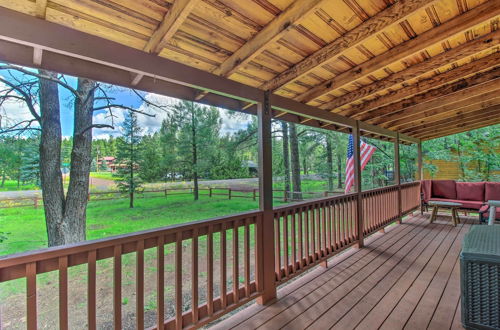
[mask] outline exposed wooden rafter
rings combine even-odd
[[[481,120],[477,122],[473,123],[467,123],[461,122],[463,123],[453,125],[446,129],[435,131],[437,130],[432,130],[424,134],[418,135],[420,139],[425,140],[429,140],[450,135],[460,133],[465,131],[477,129],[488,126],[500,124],[500,116],[497,116],[487,120]]]
[[[359,79],[363,78],[393,63],[404,59],[430,46],[468,29],[484,21],[496,17],[500,12],[500,7],[491,2],[486,3],[471,10],[466,13],[421,34],[416,37],[398,45],[395,47],[352,68],[322,83],[294,99],[303,102],[308,102],[341,87],[352,83]]]
[[[175,0],[169,10],[165,15],[163,19],[149,40],[144,49],[144,51],[156,54],[160,52],[164,45],[177,31],[186,19],[199,0]]]
[[[432,116],[464,107],[472,104],[476,104],[498,96],[498,91],[500,88],[500,79],[496,79],[486,83],[459,91],[428,102],[416,104],[405,108],[400,111],[392,113],[383,117],[379,117],[373,120],[368,120],[370,123],[395,130],[401,125],[423,118]]]
[[[458,92],[465,89],[469,89],[480,84],[494,80],[500,77],[500,67],[496,67],[490,71],[479,73],[465,79],[460,80],[453,83],[436,88],[393,103],[382,107],[377,108],[360,116],[355,116],[361,120],[386,120],[386,116],[403,111],[404,110],[410,111],[412,106],[435,100],[441,105],[443,101],[443,96],[450,95],[457,95]],[[450,96],[446,99],[450,99],[454,96]],[[427,107],[430,107],[429,103],[427,103]]]
[[[460,110],[453,114],[453,117],[435,121],[431,123],[415,126],[410,130],[406,132],[412,135],[421,134],[434,130],[440,130],[447,129],[450,125],[462,123],[466,122],[469,123],[482,121],[486,121],[492,118],[492,116],[500,116],[500,104],[498,104],[487,108],[479,107],[479,110],[463,113]]]
[[[224,76],[229,76],[248,63],[262,52],[268,44],[279,39],[296,24],[302,19],[314,11],[324,0],[296,0],[289,5],[282,13],[277,16],[252,38],[228,58],[217,68],[212,73]]]
[[[498,66],[500,62],[500,52],[498,52],[480,59],[444,72],[430,78],[424,79],[415,84],[406,86],[390,93],[362,103],[353,105],[349,108],[338,112],[340,114],[358,119],[363,119],[362,115],[372,110],[412,96],[416,94],[448,84],[467,77],[479,72]]]
[[[48,0],[36,0],[35,7],[35,8],[36,15],[38,18],[45,19],[46,15],[47,5]]]
[[[268,90],[275,90],[294,80],[308,73],[318,66],[323,64],[344,52],[355,47],[368,38],[391,25],[399,23],[418,10],[426,8],[436,2],[427,0],[409,0],[407,1],[400,1],[394,4],[372,17],[362,23],[353,29],[347,32],[341,37],[314,53],[281,74],[262,85],[261,88]]]
[[[161,51],[165,44],[177,31],[189,15],[191,11],[199,0],[175,0],[168,12],[165,15],[163,19],[148,41],[144,48],[144,51],[155,54],[157,54]],[[135,86],[140,82],[144,75],[140,73],[133,74],[131,85]]]
[[[498,99],[494,97],[490,99],[457,108],[445,107],[442,112],[438,112],[439,109],[434,109],[433,113],[429,117],[425,117],[417,120],[410,121],[406,124],[402,124],[399,130],[406,134],[406,132],[415,129],[422,125],[430,124],[441,120],[438,118],[449,119],[456,115],[462,115],[473,112],[489,108],[495,106],[500,103]]]

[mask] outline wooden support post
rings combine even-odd
[[[422,141],[421,141],[417,144],[418,148],[417,165],[418,170],[417,175],[417,180],[422,180],[424,179],[423,166],[422,144]]]
[[[253,192],[253,200],[256,201],[256,190],[254,187]]]
[[[212,189],[210,186],[209,191],[209,197],[212,197]]]
[[[398,187],[398,198],[397,202],[398,206],[398,219],[399,217],[398,223],[402,223],[402,202],[401,189],[400,168],[400,158],[399,147],[400,143],[399,134],[397,132],[396,137],[394,144],[394,179],[395,183]]]
[[[231,197],[232,193],[232,189],[230,188],[228,188],[228,199],[230,200],[232,196]]]
[[[258,304],[266,304],[272,301],[276,298],[276,280],[274,260],[275,243],[274,240],[274,223],[272,181],[272,146],[271,125],[272,111],[269,96],[269,92],[265,92],[262,102],[259,102],[257,112],[258,116],[258,120],[259,172],[259,199],[260,209],[263,213],[261,226],[257,228],[258,232],[256,245],[257,247],[257,260],[260,270],[257,279],[257,288],[262,291],[262,295],[256,299]]]
[[[358,241],[358,247],[361,248],[364,246],[364,231],[363,208],[362,197],[361,190],[362,192],[361,177],[361,168],[360,147],[361,143],[360,138],[360,134],[359,121],[356,121],[355,125],[352,130],[353,141],[354,147],[354,182],[356,190],[357,196],[357,208],[356,213]]]
[[[36,195],[34,198],[34,208],[37,209],[38,207],[38,198]]]

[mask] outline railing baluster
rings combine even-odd
[[[289,255],[288,246],[289,248],[288,241],[288,214],[286,213],[282,213],[283,223],[283,261],[285,273],[285,276],[288,277],[289,275]]]
[[[144,240],[137,241],[136,264],[136,329],[140,330],[144,329]]]
[[[298,249],[299,262],[298,266],[300,270],[301,269],[303,268],[303,260],[304,256],[303,251],[304,253],[303,244],[303,228],[302,213],[302,209],[300,206],[297,210],[298,222],[298,237],[299,251]]]
[[[309,214],[309,210],[308,206],[304,206],[306,207],[303,207],[303,213],[305,216],[304,221],[305,219],[305,240],[306,238],[305,246],[306,254],[305,252],[306,261],[306,265],[309,265],[310,261],[310,233]]]
[[[207,308],[208,316],[213,316],[213,274],[214,270],[213,265],[213,256],[214,252],[213,247],[213,230],[212,225],[208,226],[207,243]]]
[[[226,227],[225,223],[221,223],[220,254],[220,283],[221,306],[224,310],[227,306],[227,256]]]
[[[244,222],[245,226],[244,231],[244,257],[245,285],[245,293],[246,297],[249,297],[251,293],[250,290],[250,236],[250,232],[249,219],[245,218]]]
[[[317,238],[316,236],[317,242],[316,248],[317,254],[317,259],[320,259],[322,256],[322,243],[321,236],[322,238],[321,227],[321,207],[319,203],[314,205],[313,204],[314,212],[315,212],[316,230]]]
[[[329,248],[328,250],[327,246],[327,228],[326,209],[326,203],[322,203],[322,205],[319,211],[322,213],[322,229],[323,239],[322,243],[323,251],[323,256],[324,256],[328,255],[329,251],[328,253]]]
[[[157,324],[159,329],[162,329],[164,324],[164,266],[164,235],[157,237],[157,298]]]
[[[88,252],[88,257],[87,255],[88,261],[88,293],[87,291],[88,299],[88,326],[89,330],[94,330],[97,328],[96,325],[96,252],[97,251],[93,250]]]
[[[68,274],[67,270],[68,266],[68,256],[59,257],[58,263],[59,271],[59,328],[62,330],[68,329]]]
[[[311,235],[311,245],[312,261],[315,262],[317,258],[316,257],[316,242],[315,225],[315,211],[314,206],[310,206],[309,209],[310,215]]]
[[[113,293],[114,301],[113,299],[114,321],[114,329],[122,329],[122,315],[121,302],[122,298],[121,291],[122,287],[121,268],[121,254],[122,250],[121,245],[114,245],[114,264],[113,281],[114,279]]]
[[[178,231],[176,234],[175,251],[175,311],[176,329],[182,329],[183,326],[182,321],[182,308],[183,304],[182,293],[182,232]]]
[[[233,303],[238,303],[239,301],[239,253],[238,230],[238,220],[233,221]]]
[[[328,252],[330,255],[333,251],[332,236],[332,214],[331,203],[329,200],[328,202],[324,202],[326,203],[327,219],[328,240],[327,244],[328,246]]]
[[[296,238],[296,226],[295,213],[295,209],[290,211],[291,223],[291,237],[292,257],[292,270],[294,274],[297,270],[297,259]]]
[[[191,287],[192,291],[191,295],[192,299],[191,310],[192,308],[192,323],[195,324],[198,322],[198,229],[195,227],[192,234],[193,235],[192,240],[192,258],[191,262],[192,264],[191,275],[192,279],[192,283]]]
[[[347,242],[347,229],[346,216],[345,207],[346,201],[344,197],[343,199],[342,197],[340,206],[341,208],[341,215],[342,235],[342,246],[345,246]]]
[[[275,216],[274,223],[275,221],[275,270],[278,282],[280,279],[281,281],[281,256],[280,249],[281,251],[280,228],[280,217],[281,217],[280,213],[276,213]]]
[[[32,330],[37,329],[37,301],[36,268],[36,262],[33,262],[26,264],[26,286],[27,308],[27,329]]]

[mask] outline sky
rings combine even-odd
[[[162,120],[166,118],[167,114],[165,111],[149,107],[130,89],[114,86],[106,85],[111,87],[108,90],[108,96],[115,98],[114,103],[120,104],[150,113],[154,113],[156,117],[151,117],[138,114],[138,120],[139,124],[143,129],[144,134],[150,134],[156,132],[161,126]],[[0,106],[1,126],[5,127],[24,120],[33,119],[26,106],[23,102],[13,100],[9,100]],[[61,110],[61,119],[62,133],[63,137],[70,137],[73,133],[73,128],[74,114],[72,102],[74,98],[71,92],[62,86],[59,86],[59,94]],[[251,121],[251,116],[242,114],[234,116],[234,112],[222,109],[219,109],[222,120],[221,134],[229,134],[245,128]],[[113,111],[114,116],[113,120],[114,130],[108,128],[100,129],[93,129],[93,135],[94,139],[99,139],[121,135],[119,127],[124,119],[124,111],[117,109]],[[178,99],[150,93],[141,92],[144,98],[153,103],[164,105],[176,103]],[[107,111],[97,111],[94,116],[94,123],[111,124],[111,119]],[[65,75],[68,84],[75,88],[77,84],[77,78]],[[1,77],[10,81],[13,79],[5,70],[0,72]],[[11,70],[12,75],[17,78],[21,78],[22,74]],[[0,82],[0,91],[4,90],[6,85]]]

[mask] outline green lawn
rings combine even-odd
[[[90,172],[90,177],[95,178],[106,179],[116,181],[118,181],[118,178],[114,177],[112,172]]]
[[[166,199],[162,196],[151,198],[137,198],[134,209],[128,208],[128,199],[121,199],[102,201],[93,201],[88,204],[87,215],[87,239],[91,240],[106,237],[196,220],[211,218],[257,209],[258,201],[241,198],[229,200],[224,198],[210,198],[202,195],[198,202],[193,201],[192,195],[180,195],[178,196],[170,196]],[[2,232],[6,233],[7,239],[0,246],[0,255],[6,255],[46,247],[47,242],[43,208],[36,209],[29,207],[2,209],[0,213],[0,227]]]
[[[35,190],[39,189],[39,187],[33,184],[23,184],[21,183],[18,188],[17,181],[13,180],[6,180],[3,186],[0,186],[0,191],[8,191],[27,190]]]

